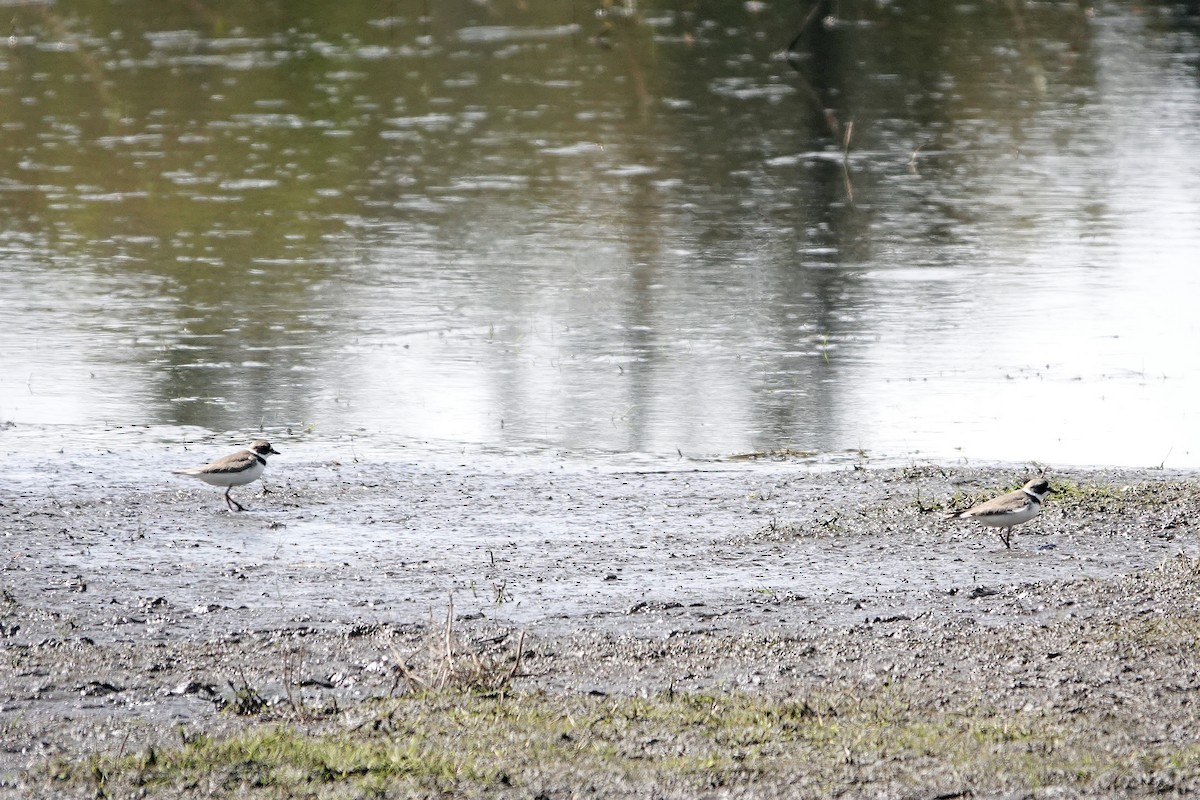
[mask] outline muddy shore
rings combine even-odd
[[[287,797],[296,786],[214,763],[203,775],[170,759],[198,741],[252,736],[281,725],[310,737],[344,736],[385,712],[389,723],[449,704],[460,714],[484,701],[544,710],[539,733],[478,725],[480,741],[424,723],[426,751],[491,751],[487,767],[464,762],[440,777],[361,770],[297,778],[312,796],[422,795],[790,797],[797,791],[856,797],[1160,796],[1200,790],[1197,548],[1200,489],[1192,476],[1156,470],[1049,470],[1061,492],[1038,519],[1018,529],[1011,551],[971,524],[944,522],[944,511],[1022,482],[1035,467],[810,465],[786,457],[640,464],[479,453],[429,460],[293,447],[267,471],[268,494],[235,489],[249,511],[227,513],[217,489],[164,476],[163,464],[186,466],[207,448],[64,453],[8,465],[0,516],[3,539],[0,791],[4,796],[231,796],[249,790]],[[684,712],[632,714],[622,705],[639,698],[665,707],[700,697],[741,714],[681,727]],[[448,636],[457,668],[475,671],[464,686],[413,693],[438,674]],[[592,741],[554,726],[588,716],[628,721],[616,730],[592,721]],[[536,756],[527,748],[549,725],[557,737]],[[804,722],[776,720],[777,708],[799,708]],[[560,764],[553,755],[564,740],[574,747]]]

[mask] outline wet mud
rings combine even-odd
[[[838,682],[922,681],[934,695],[985,692],[1003,707],[1075,702],[1171,702],[1129,734],[1178,741],[1196,715],[1175,690],[1200,684],[1194,664],[1152,663],[1090,643],[1088,630],[1151,618],[1190,627],[1200,618],[1194,571],[1200,493],[1190,476],[1154,470],[1050,470],[1049,478],[1064,489],[1037,519],[1016,529],[1012,550],[972,522],[943,520],[945,511],[1022,483],[1035,467],[817,465],[781,459],[648,462],[480,453],[400,458],[281,445],[260,496],[258,485],[233,490],[248,511],[228,512],[217,489],[166,474],[197,459],[177,449],[48,454],[9,469],[0,515],[4,546],[0,630],[3,641],[0,788],[16,797],[55,790],[37,777],[50,760],[168,745],[189,730],[216,734],[251,724],[228,710],[248,685],[267,704],[303,703],[343,709],[397,691],[396,654],[417,652],[450,612],[456,633],[476,651],[512,651],[521,636],[525,655],[515,686],[571,694],[743,689],[775,695]],[[1112,677],[1139,669],[1136,687]]]

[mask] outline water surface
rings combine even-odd
[[[2,258],[0,420],[70,438],[144,424],[166,441],[184,432],[303,434],[379,441],[709,457],[772,450],[861,453],[872,459],[978,459],[1184,467],[1200,465],[1197,298],[1200,294],[1200,27],[1175,6],[840,3],[824,20],[791,3],[647,3],[604,11],[599,4],[337,3],[166,5],[134,0],[117,4],[70,2],[14,7],[11,34],[0,51],[0,254]]]

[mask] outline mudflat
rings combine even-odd
[[[15,797],[433,796],[596,797],[1041,797],[1180,796],[1200,790],[1199,485],[1191,475],[1161,470],[1048,470],[1054,488],[1041,516],[1015,530],[1012,549],[970,521],[945,521],[945,512],[1022,484],[1039,466],[802,464],[785,454],[706,462],[668,462],[474,453],[437,458],[334,454],[281,444],[260,497],[257,485],[233,490],[248,511],[228,512],[217,489],[164,475],[198,459],[179,450],[51,454],[4,468],[9,477],[0,502],[4,555],[0,583],[0,794]]]

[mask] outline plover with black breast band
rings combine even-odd
[[[1011,548],[1011,530],[1013,526],[1029,521],[1040,513],[1044,499],[1050,493],[1054,491],[1045,478],[1037,478],[1029,481],[1020,489],[986,501],[964,510],[947,515],[947,519],[958,518],[972,518],[986,526],[1000,528],[999,535],[1006,548]]]
[[[177,470],[173,473],[195,477],[211,485],[227,487],[224,496],[229,510],[244,511],[245,507],[231,498],[229,493],[232,487],[246,485],[260,478],[264,471],[267,463],[266,456],[280,454],[267,441],[259,439],[251,442],[249,447],[201,466]]]

